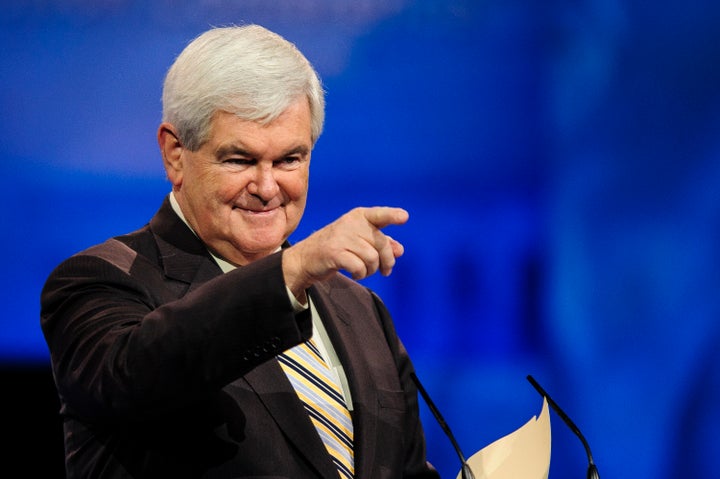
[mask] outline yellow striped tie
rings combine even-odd
[[[337,384],[312,339],[289,350],[278,356],[279,362],[295,389],[333,460],[341,478],[352,478],[354,473],[353,442],[353,429],[351,417]]]

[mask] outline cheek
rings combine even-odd
[[[291,199],[296,201],[301,200],[304,202],[308,189],[308,175],[307,171],[303,171],[287,179],[283,187],[286,192]]]
[[[242,195],[247,186],[248,182],[242,175],[232,175],[230,176],[221,176],[209,179],[208,183],[211,190],[214,191],[214,195],[219,202],[224,203],[234,203],[237,198]]]
[[[304,213],[306,205],[307,199],[308,185],[307,178],[295,181],[291,189],[287,193],[290,198],[292,206],[287,210],[288,216],[288,228],[291,232],[297,227]]]

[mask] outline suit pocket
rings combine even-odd
[[[382,409],[392,409],[404,412],[406,408],[405,398],[404,393],[401,391],[377,390],[379,407]]]
[[[389,391],[382,389],[378,389],[378,403],[381,408],[394,409],[398,409],[401,411],[405,411],[405,394],[401,391]]]

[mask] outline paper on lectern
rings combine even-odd
[[[549,474],[551,447],[551,434],[550,421],[547,400],[543,397],[543,404],[539,417],[534,416],[525,424],[513,432],[495,441],[473,455],[467,461],[476,479],[547,479]],[[461,472],[456,478],[461,479]]]

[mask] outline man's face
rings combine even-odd
[[[236,265],[243,265],[274,252],[296,228],[302,216],[306,204],[312,143],[311,138],[311,117],[308,102],[303,98],[293,104],[271,123],[266,125],[240,119],[234,115],[226,112],[218,112],[212,120],[210,138],[198,151],[180,150],[178,168],[168,168],[168,175],[173,184],[176,197],[187,220],[204,243],[216,254]]]

